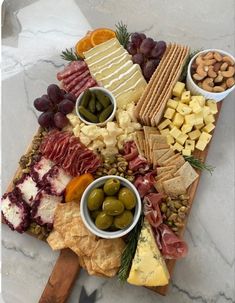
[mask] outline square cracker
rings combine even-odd
[[[174,175],[177,176],[181,176],[183,178],[183,182],[184,182],[186,188],[187,188],[198,178],[198,174],[197,173],[189,163],[190,162],[186,161],[183,166],[182,166],[178,169]]]
[[[164,172],[155,178],[156,180],[157,181],[162,181],[160,182],[173,178],[173,174],[169,172]]]
[[[171,197],[175,197],[180,195],[182,194],[186,194],[186,188],[182,177],[180,176],[178,176],[173,178],[162,182],[163,187],[166,194]]]
[[[158,182],[157,180],[154,184],[154,186],[158,193],[164,193],[164,190],[163,185],[160,179]]]
[[[158,165],[159,165],[161,166],[164,161],[165,161],[171,157],[175,154],[173,150],[174,149],[170,149],[158,159]]]
[[[170,149],[161,149],[159,150],[153,150],[152,154],[152,158],[153,166],[156,166],[157,164],[158,159],[165,153]]]
[[[179,154],[177,154],[164,161],[162,166],[164,166],[175,165],[178,170],[185,162],[184,157]]]
[[[158,167],[157,170],[157,175],[161,174],[163,172],[172,171],[174,174],[177,170],[175,165],[169,165],[171,166]]]
[[[49,234],[49,235],[46,240],[47,240],[48,243],[52,249],[53,250],[58,250],[63,249],[67,247],[65,244],[64,239],[58,231],[54,230]]]

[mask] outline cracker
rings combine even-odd
[[[79,217],[80,215],[80,211],[79,204],[76,202],[70,202],[68,203],[59,203],[55,211],[54,220],[54,224],[53,224],[55,229],[59,228],[64,225],[72,221],[70,220],[75,217]]]
[[[162,172],[166,172],[168,171],[173,173],[173,175],[176,171],[177,170],[175,165],[169,165],[171,166],[159,167],[157,169],[157,175],[161,174]]]
[[[152,152],[153,166],[155,167],[157,164],[158,159],[165,153],[170,149],[161,149],[159,150],[153,150]]]
[[[92,268],[95,272],[101,276],[106,277],[113,277],[117,274],[119,267],[110,269],[109,270],[105,270],[105,271],[100,268],[92,258],[91,261]]]
[[[136,131],[134,134],[134,140],[136,144],[138,151],[138,152],[141,156],[145,156],[145,152],[144,139],[144,135],[143,131]]]
[[[175,197],[180,195],[182,194],[186,194],[186,188],[184,184],[183,179],[181,176],[178,176],[173,178],[162,182],[163,187],[166,194],[171,197]]]
[[[164,190],[163,185],[161,181],[161,180],[154,182],[154,186],[158,193],[164,193]]]
[[[178,153],[174,155],[167,159],[168,160],[163,161],[162,166],[176,165],[175,162],[176,161],[177,161],[180,155],[179,153]]]
[[[157,128],[155,127],[143,126],[144,133],[146,145],[145,147],[146,149],[146,154],[145,152],[147,160],[150,162],[151,158],[150,160],[150,150],[149,141],[150,135],[157,134],[159,134],[159,132]]]
[[[169,150],[158,159],[158,165],[161,166],[163,162],[170,158],[171,157],[175,154],[173,150],[170,148]]]
[[[49,235],[46,240],[47,240],[48,243],[53,250],[58,250],[63,249],[67,247],[65,244],[64,239],[58,231],[54,230],[49,234]]]
[[[69,232],[65,234],[65,241],[66,245],[70,248],[77,254],[80,256],[85,256],[83,255],[90,257],[92,254],[95,248],[97,243],[96,238],[93,234],[92,238],[91,236],[77,237],[70,237]]]
[[[165,143],[157,143],[157,142],[153,144],[153,150],[168,149],[170,148],[170,145]]]
[[[186,188],[187,188],[198,178],[198,174],[197,173],[189,163],[187,160],[176,172],[174,175],[177,176],[181,176],[183,178],[183,182],[184,182]]]
[[[160,175],[156,177],[156,181],[160,181],[163,182],[163,181],[171,179],[173,176],[174,175],[169,172],[165,172]]]

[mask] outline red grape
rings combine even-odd
[[[136,48],[139,48],[143,39],[142,38],[140,33],[133,33],[131,36],[131,41]]]
[[[53,126],[54,124],[54,119],[53,121],[54,115],[52,112],[45,112],[41,114],[38,119],[38,123],[44,128],[48,128]]]
[[[63,96],[68,93],[63,89],[61,89],[61,93]]]
[[[61,129],[61,128],[65,127],[68,123],[69,121],[67,117],[63,114],[61,112],[57,112],[54,116],[54,122],[56,127]]]
[[[154,58],[161,58],[164,53],[166,49],[166,43],[163,41],[159,41],[154,47],[151,52],[151,57]]]
[[[143,40],[140,46],[140,52],[146,56],[148,56],[151,52],[151,51],[154,46],[154,40],[151,38],[147,38]]]
[[[156,68],[158,64],[158,61],[156,60],[150,60],[146,62],[144,66],[143,71],[144,76],[147,81],[150,79]]]
[[[135,54],[132,58],[133,63],[139,64],[141,67],[144,62],[144,55],[140,53],[136,53],[138,54]]]
[[[48,86],[47,91],[48,96],[51,101],[56,104],[60,102],[62,100],[63,96],[63,95],[60,88],[55,84],[52,84]]]
[[[127,52],[128,50],[129,54],[134,55],[137,53],[137,50],[134,44],[135,43],[129,42],[128,41],[127,48]]]
[[[48,98],[47,99],[44,95],[40,98],[38,98],[34,100],[34,107],[39,111],[44,112],[51,108],[51,103]]]
[[[66,99],[68,99],[74,102],[75,103],[77,99],[77,98],[74,94],[70,93],[66,93],[63,98]]]
[[[67,99],[65,99],[61,101],[58,106],[58,111],[59,111],[64,114],[66,115],[67,114],[72,112],[74,108],[74,104],[71,100]]]
[[[141,33],[139,34],[142,40],[146,39],[146,35],[143,33]]]

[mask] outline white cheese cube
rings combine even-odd
[[[178,101],[172,100],[174,99],[169,99],[167,103],[167,107],[174,109],[176,109],[178,105]]]
[[[185,134],[191,131],[193,126],[189,124],[184,124],[181,128],[182,133]]]
[[[180,127],[184,122],[184,115],[183,117],[180,113],[176,113],[173,120],[173,124],[178,127]]]
[[[188,134],[191,140],[195,140],[199,138],[201,134],[202,133],[198,130],[195,130],[189,133]]]
[[[213,100],[207,100],[207,104],[209,107],[212,114],[216,114],[218,111],[217,107],[217,103]]]
[[[203,131],[209,133],[215,128],[215,125],[212,123],[210,123],[206,125],[202,130]]]
[[[185,83],[179,82],[177,82],[174,87],[172,92],[173,96],[180,97],[181,97],[182,94],[185,87]]]
[[[158,129],[161,130],[167,127],[171,122],[169,119],[165,119],[163,122],[158,125]]]
[[[187,139],[185,143],[185,149],[191,149],[189,150],[194,151],[195,147],[195,142],[196,141]]]
[[[182,155],[187,156],[191,156],[191,150],[189,149],[184,148],[182,151]]]
[[[190,115],[186,115],[185,118],[185,124],[188,124],[193,126],[195,123],[195,114],[188,114]]]
[[[172,119],[175,113],[175,109],[169,108],[167,108],[164,114],[164,118],[171,119]]]
[[[190,91],[185,91],[182,93],[181,100],[182,102],[188,104],[190,101],[191,95]]]
[[[176,110],[177,110],[177,112],[184,116],[189,114],[193,111],[192,110],[188,105],[181,103],[179,103]]]
[[[170,135],[175,138],[176,138],[182,134],[180,130],[176,127],[175,127],[170,131]]]

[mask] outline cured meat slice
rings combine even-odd
[[[55,195],[62,195],[67,185],[72,178],[70,175],[66,174],[64,170],[63,169],[56,166],[52,167],[54,168],[51,168],[44,178],[44,182],[50,186],[50,192]]]
[[[89,77],[90,73],[89,70],[84,71],[82,74],[81,74],[74,78],[73,80],[66,84],[65,85],[63,81],[63,86],[66,91],[70,91],[70,89],[72,93],[72,89],[76,87],[77,84],[78,86],[78,83],[84,79]]]
[[[124,144],[124,156],[127,161],[129,161],[133,160],[139,155],[137,147],[134,141],[129,141]]]
[[[87,89],[97,85],[96,81],[92,78],[90,77],[83,87],[75,93],[75,96],[78,97],[81,93]]]
[[[59,81],[65,78],[70,76],[71,75],[76,72],[85,70],[87,67],[87,63],[86,65],[85,61],[79,60],[81,61],[74,61],[69,64],[64,70],[58,73],[57,74],[57,78]]]
[[[145,173],[144,172],[149,170],[149,166],[147,162],[146,158],[145,158],[142,156],[138,155],[138,156],[131,160],[130,160],[128,165],[129,169],[133,171],[133,172],[138,171],[142,170],[141,171],[141,173]]]
[[[84,90],[83,87],[90,78],[87,76],[81,80],[71,91],[71,93],[75,94],[76,97],[76,93],[81,90],[83,91]]]
[[[22,233],[27,229],[30,223],[29,209],[27,206],[19,196],[16,196],[16,194],[12,192],[4,194],[4,195],[2,199],[1,208],[2,217],[6,223],[12,230],[16,230],[17,232]]]
[[[31,173],[32,177],[36,183],[37,182],[42,181],[43,178],[54,165],[54,163],[53,162],[49,160],[44,157],[41,157],[40,161],[35,164],[32,168]]]
[[[155,177],[155,172],[149,172],[142,176],[143,175],[140,175],[138,176],[135,181],[134,184],[138,191],[142,199],[145,195],[146,195],[151,192],[154,192],[155,190],[154,186],[155,180],[154,175]]]
[[[21,193],[22,199],[31,207],[38,192],[38,188],[36,183],[32,178],[30,175],[23,175],[23,177],[17,182],[16,189],[17,190]]]
[[[162,198],[162,194],[158,193],[149,193],[149,194],[145,196],[143,201],[144,203],[144,214],[147,219],[152,227],[157,228],[163,221],[160,209],[159,204]]]
[[[82,72],[80,71],[73,73],[72,75],[67,77],[62,80],[63,85],[69,84],[71,82],[80,75],[83,74],[83,70]],[[84,71],[85,72],[87,69],[84,70]]]

